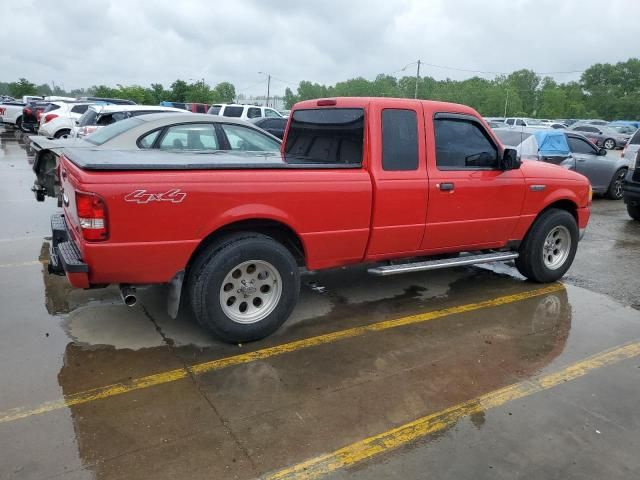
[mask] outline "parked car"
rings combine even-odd
[[[214,152],[220,150],[275,152],[279,151],[281,143],[279,139],[251,124],[237,119],[230,119],[203,114],[193,114],[182,111],[164,113],[148,113],[130,117],[104,127],[84,137],[53,140],[39,136],[30,136],[30,144],[35,153],[33,167],[36,176],[36,180],[32,189],[38,201],[43,201],[46,196],[57,197],[59,182],[56,172],[59,153],[66,148],[100,150],[158,150]]]
[[[629,167],[628,172],[623,182],[623,198],[627,208],[628,214],[635,220],[640,221],[640,132],[638,129],[631,138],[629,142],[623,151],[623,157],[629,161]]]
[[[609,122],[605,120],[597,119],[592,119],[590,120],[583,120],[578,123],[581,123],[599,126],[606,126]]]
[[[76,121],[71,130],[70,135],[73,139],[85,136],[92,133],[101,128],[121,120],[132,117],[154,113],[166,112],[185,113],[181,109],[170,107],[143,105],[122,105],[118,104],[110,105],[95,104],[90,106],[82,116]]]
[[[636,132],[637,128],[632,124],[609,124],[608,123],[607,128],[614,130],[620,134],[625,135],[632,135]]]
[[[20,129],[22,125],[22,120],[23,110],[26,105],[26,102],[7,101],[0,104],[0,121],[3,125],[11,127]]]
[[[24,106],[22,113],[22,121],[20,127],[21,131],[36,133],[38,129],[40,116],[43,111],[51,104],[47,101],[31,101]]]
[[[627,133],[621,133],[614,129],[604,126],[592,124],[574,124],[570,129],[570,130],[581,133],[589,139],[593,141],[597,146],[602,146],[607,149],[611,150],[617,148],[624,148],[628,141],[631,135]]]
[[[505,119],[504,123],[508,126],[513,127],[520,127],[541,128],[547,128],[541,120],[534,119],[522,117],[510,117]]]
[[[62,138],[70,135],[72,128],[76,125],[76,121],[86,112],[91,104],[82,102],[51,102],[40,115],[40,121],[38,131],[38,135],[50,138]]]
[[[461,105],[418,100],[381,98],[335,98],[301,102],[293,106],[282,152],[220,152],[208,155],[169,151],[107,151],[100,149],[65,148],[59,166],[63,191],[63,213],[53,216],[49,266],[51,273],[64,274],[73,286],[81,289],[120,283],[124,304],[136,304],[135,285],[168,284],[169,312],[175,317],[182,296],[200,324],[227,342],[245,342],[265,337],[278,329],[294,309],[300,290],[300,267],[315,270],[378,262],[367,271],[380,276],[513,259],[522,275],[535,282],[554,282],[569,269],[590,215],[591,187],[583,175],[541,162],[520,162],[514,150],[503,148],[475,110]],[[148,145],[176,138],[188,143],[189,135],[167,135],[168,124],[162,133],[148,132],[136,138]],[[146,116],[117,123],[94,134],[104,140],[126,122],[141,122]],[[220,130],[229,119],[218,117]],[[246,130],[257,127],[228,123]]]
[[[284,118],[277,110],[268,107],[252,105],[228,104],[215,104],[210,107],[207,113],[212,115],[216,115],[247,120],[264,117],[271,118]]]
[[[198,103],[186,103],[178,102],[162,101],[159,106],[178,108],[176,109],[185,110],[194,113],[207,113],[209,106],[208,104]]]
[[[251,123],[280,139],[283,139],[284,134],[288,120],[288,118],[279,118],[263,117],[259,118],[250,120]]]
[[[83,101],[95,103],[101,103],[117,105],[136,105],[136,102],[129,100],[116,98],[100,97],[79,97],[78,100]]]
[[[538,130],[526,129],[522,131],[516,131],[509,129],[497,129],[493,131],[504,145],[517,150],[523,160],[538,160],[552,163],[577,172],[587,177],[591,184],[594,193],[605,195],[612,199],[622,199],[622,182],[627,172],[629,163],[626,159],[607,155],[606,149],[597,147],[583,135],[570,130]]]
[[[495,120],[485,119],[485,120],[487,123],[492,129],[497,128],[505,128],[506,125],[505,124],[503,120],[502,122]]]

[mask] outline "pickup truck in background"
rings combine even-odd
[[[23,109],[25,108],[26,104],[22,102],[14,101],[16,102],[5,102],[0,105],[0,122],[6,126],[8,126],[16,128],[21,129],[22,125],[22,121]]]
[[[67,148],[61,156],[58,167],[64,213],[53,216],[50,273],[65,274],[72,285],[83,289],[119,283],[124,303],[134,305],[137,285],[169,284],[169,314],[176,315],[180,302],[191,308],[197,320],[223,341],[234,342],[255,340],[271,334],[287,319],[296,304],[300,286],[300,269],[315,270],[366,263],[372,275],[386,275],[514,259],[520,273],[534,282],[554,282],[563,276],[570,266],[590,215],[591,191],[588,180],[580,174],[538,161],[519,162],[515,150],[503,148],[479,114],[467,106],[440,102],[382,98],[334,98],[300,102],[293,107],[280,154],[218,152],[207,154],[164,151],[105,151]]]

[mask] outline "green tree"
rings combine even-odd
[[[293,94],[292,90],[291,89],[287,87],[285,90],[284,99],[285,108],[287,109],[291,109],[294,104],[299,101],[299,97]]]
[[[214,87],[213,91],[213,95],[212,102],[231,103],[235,100],[236,94],[235,88],[233,84],[229,82],[221,82]]]
[[[24,78],[20,78],[17,82],[13,82],[9,83],[9,92],[12,97],[16,98],[20,98],[26,95],[37,95],[37,89],[36,85],[30,82]]]
[[[170,87],[171,91],[170,100],[176,102],[185,102],[189,89],[188,84],[183,80],[178,79],[172,83]]]
[[[540,78],[534,71],[523,69],[514,72],[507,76],[506,81],[509,85],[510,91],[514,91],[518,93],[518,95],[522,102],[522,109],[525,115],[534,115],[536,110],[536,91],[540,83]]]

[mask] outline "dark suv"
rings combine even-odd
[[[637,130],[630,140],[622,155],[630,161],[628,172],[623,183],[623,198],[630,216],[635,220],[640,221],[640,134],[640,130]]]

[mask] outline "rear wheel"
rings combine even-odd
[[[612,150],[614,149],[616,145],[615,140],[609,138],[604,141],[603,146],[607,149]]]
[[[627,211],[630,217],[635,220],[640,222],[640,205],[631,205],[627,204]]]
[[[606,195],[609,199],[616,200],[622,199],[623,195],[623,182],[627,172],[627,169],[621,167],[614,175],[612,179],[608,189]]]
[[[15,126],[16,128],[22,130],[22,118],[21,116],[16,119]]]
[[[574,217],[567,210],[551,209],[542,214],[534,223],[521,245],[519,251],[520,256],[515,261],[518,271],[530,280],[541,283],[553,282],[561,278],[571,266],[576,253],[579,236],[578,226]]]
[[[276,331],[289,316],[297,301],[300,285],[298,267],[291,253],[280,243],[265,235],[253,233],[246,233],[229,237],[206,250],[193,265],[189,277],[189,295],[193,311],[199,323],[223,341],[234,343],[256,340],[267,336]]]
[[[68,137],[68,136],[70,133],[70,129],[62,129],[55,133],[54,137],[57,139],[64,138]]]

